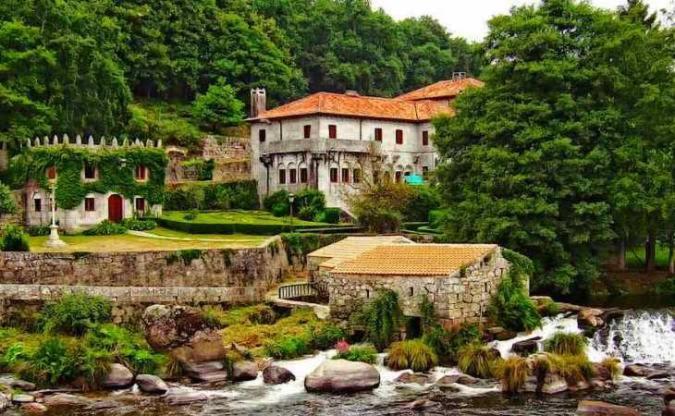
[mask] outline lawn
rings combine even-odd
[[[229,211],[211,211],[198,213],[195,219],[187,221],[191,223],[206,224],[238,224],[261,225],[278,225],[311,226],[321,225],[327,227],[333,224],[304,221],[296,218],[286,217],[277,217],[266,211],[227,210]],[[186,213],[185,211],[165,211],[162,217],[172,220],[179,221],[186,221],[184,217]]]
[[[626,255],[626,266],[631,269],[640,269],[645,267],[645,250],[644,246],[638,246],[627,250]],[[667,246],[663,245],[657,245],[656,252],[656,264],[658,269],[667,269],[669,257],[669,250]]]
[[[121,252],[144,251],[164,251],[188,249],[208,249],[252,247],[262,244],[269,236],[256,236],[237,234],[199,236],[166,229],[158,228],[147,232],[163,238],[156,238],[133,235],[129,234],[106,236],[65,235],[61,237],[68,245],[64,247],[55,249],[46,246],[47,236],[29,237],[31,251],[36,252]]]

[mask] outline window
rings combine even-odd
[[[423,146],[428,146],[429,144],[429,134],[426,130],[422,132],[422,142]]]
[[[338,181],[338,169],[336,168],[331,168],[330,171],[330,181],[333,183],[337,183]]]
[[[382,128],[375,128],[374,133],[374,137],[375,141],[377,141],[381,142],[382,140],[383,135],[382,132]]]
[[[85,179],[95,179],[96,177],[96,168],[93,164],[86,162],[85,161],[84,168],[84,175]]]
[[[361,181],[361,170],[359,169],[354,169],[353,172],[353,182],[356,183],[360,183]]]
[[[400,183],[402,179],[402,172],[400,171],[396,171],[395,174],[395,181],[396,183]]]
[[[307,183],[308,181],[308,172],[307,168],[300,168],[300,182],[303,183]]]
[[[347,168],[343,168],[341,178],[343,183],[348,183],[349,181],[349,169]]]
[[[396,139],[396,144],[403,144],[403,131],[399,129],[397,129],[395,133]]]
[[[305,125],[303,129],[304,131],[304,138],[306,139],[310,138],[311,134],[311,125]]]
[[[423,177],[426,178],[427,178],[429,172],[429,168],[428,166],[424,166],[422,167]]]
[[[258,133],[260,143],[264,143],[266,140],[266,129],[260,129]]]
[[[409,295],[411,298],[414,294],[414,289],[413,287],[409,287]]]
[[[135,167],[135,179],[138,180],[145,180],[147,177],[147,170],[145,166],[141,165]]]
[[[291,169],[289,170],[290,178],[290,182],[291,184],[295,184],[297,181],[297,170],[295,169]]]
[[[53,180],[56,179],[56,175],[57,175],[55,166],[51,166],[47,168],[46,175],[49,180]]]
[[[286,173],[285,169],[279,169],[279,184],[285,184],[286,182]]]
[[[84,201],[85,212],[86,211],[88,212],[95,211],[95,198],[91,197],[86,197]]]
[[[137,212],[144,212],[145,210],[145,199],[141,197],[135,199],[135,208]]]
[[[36,193],[33,197],[34,205],[34,211],[37,212],[41,212],[42,210],[42,201],[39,195],[37,194]]]
[[[332,139],[336,139],[337,137],[337,126],[335,125],[330,125],[328,126],[329,130],[329,138]]]

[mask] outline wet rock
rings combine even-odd
[[[0,413],[4,412],[5,410],[11,406],[11,401],[9,397],[5,394],[4,393],[0,393]]]
[[[46,413],[49,409],[44,405],[40,403],[34,402],[32,403],[28,403],[21,405],[20,409],[22,414],[31,415],[37,415]]]
[[[305,388],[308,392],[320,392],[343,393],[371,390],[379,386],[380,382],[380,374],[374,366],[366,363],[337,359],[339,360],[327,360],[320,365],[306,377],[304,382]]]
[[[154,375],[146,374],[141,374],[136,377],[136,383],[141,391],[146,393],[153,394],[165,394],[168,390],[168,386],[161,378]]]
[[[502,327],[492,327],[487,330],[488,339],[495,340],[503,341],[511,339],[516,337],[518,334],[514,331],[508,330]]]
[[[179,347],[189,341],[196,332],[205,329],[207,326],[203,318],[202,313],[198,309],[185,306],[175,305],[152,305],[145,309],[142,318],[146,340],[154,350],[165,351],[174,348]]]
[[[223,362],[217,361],[212,361],[210,362],[205,362],[196,364],[192,363],[182,363],[183,368],[188,376],[193,380],[199,382],[207,382],[211,383],[224,381],[228,379],[228,375],[224,368]]]
[[[8,387],[11,389],[19,389],[23,391],[33,391],[37,388],[35,384],[24,380],[18,379],[12,375],[4,375],[0,377],[0,385]]]
[[[644,365],[638,364],[630,364],[625,366],[623,374],[626,376],[637,377],[646,377],[653,373],[652,369]]]
[[[568,385],[569,392],[570,391],[575,392],[580,391],[587,390],[591,388],[591,384],[585,381],[580,381],[573,385]]]
[[[42,402],[49,407],[53,407],[62,406],[66,407],[75,406],[86,406],[91,404],[91,400],[84,397],[70,394],[63,393],[59,393],[45,396]]]
[[[200,330],[194,333],[185,344],[172,350],[171,354],[180,361],[185,362],[198,363],[210,361],[221,361],[226,358],[227,352],[222,341],[222,336],[215,330],[208,329],[206,330]]]
[[[171,405],[174,406],[186,405],[199,402],[207,401],[208,397],[205,393],[196,391],[192,392],[174,391],[170,391],[165,397],[166,402]]]
[[[281,384],[296,380],[296,378],[294,374],[288,370],[282,367],[271,365],[263,369],[263,380],[265,384]]]
[[[241,381],[256,380],[258,373],[258,368],[256,363],[252,361],[237,361],[232,366],[232,372],[231,379],[234,381]]]
[[[123,365],[118,363],[115,363],[111,365],[108,373],[101,383],[102,387],[109,389],[116,389],[130,387],[133,383],[134,377],[132,372],[128,368]]]
[[[576,313],[580,312],[584,308],[580,306],[568,303],[561,302],[557,302],[558,308],[560,312],[561,313],[565,314]]]
[[[607,324],[613,320],[622,318],[625,314],[625,311],[617,308],[612,308],[605,310],[601,316],[602,320]]]
[[[670,378],[671,374],[667,371],[664,371],[654,370],[645,377],[649,380],[666,379]]]
[[[667,405],[672,401],[675,400],[675,387],[667,387],[663,392],[664,403]]]
[[[565,379],[560,376],[560,375],[552,373],[548,373],[545,377],[539,391],[545,394],[557,394],[568,390],[568,385]]]
[[[577,320],[578,326],[583,329],[596,329],[603,326],[604,322],[601,317],[604,311],[600,309],[592,308],[585,308],[578,312]]]
[[[481,380],[477,378],[468,375],[462,374],[463,375],[458,375],[458,376],[455,382],[458,384],[465,385],[474,385],[480,383]]]
[[[594,374],[593,378],[598,380],[603,381],[611,380],[612,378],[610,371],[606,367],[599,363],[592,363],[593,370]]]
[[[598,389],[600,390],[605,388],[606,386],[605,382],[603,380],[595,378],[596,379],[592,379],[590,384],[593,389]]]
[[[538,336],[531,338],[525,340],[516,342],[512,346],[511,351],[518,354],[522,356],[527,356],[531,354],[537,353],[539,348],[539,342],[542,338]]]
[[[395,380],[396,382],[410,384],[414,383],[416,384],[423,385],[427,384],[431,382],[431,377],[428,375],[419,373],[415,373],[405,372],[398,376]]]
[[[440,378],[440,379],[436,381],[435,385],[444,390],[449,389],[453,391],[457,391],[459,390],[455,385],[459,376],[460,375],[447,375]]]
[[[18,404],[28,403],[33,402],[35,401],[35,397],[32,395],[20,393],[18,394],[12,394],[11,399],[13,403]]]
[[[421,411],[428,410],[431,408],[439,406],[439,403],[434,402],[430,400],[422,398],[423,399],[418,399],[406,405],[405,408],[416,411]]]
[[[666,405],[666,406],[662,412],[662,416],[675,416],[675,404],[669,404],[671,405]]]
[[[599,401],[583,400],[578,405],[576,415],[581,416],[640,416],[640,414],[637,410],[628,407],[615,405]]]

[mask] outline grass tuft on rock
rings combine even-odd
[[[333,359],[345,359],[350,361],[354,361],[363,362],[370,364],[375,364],[377,360],[377,351],[372,344],[357,344],[349,346],[348,351],[340,352],[333,357]]]
[[[527,379],[529,370],[527,359],[519,356],[512,356],[503,361],[497,366],[495,372],[501,380],[503,391],[510,393],[518,393],[524,385]]]
[[[620,360],[616,358],[612,357],[607,357],[600,362],[600,365],[608,371],[610,375],[612,380],[616,380],[622,373],[622,369],[621,367]]]
[[[397,342],[391,344],[387,358],[387,366],[395,370],[411,369],[414,371],[424,372],[429,370],[438,364],[438,357],[431,347],[430,347],[421,340],[408,340]]]
[[[581,334],[577,334],[561,332],[556,332],[552,337],[544,341],[544,347],[545,351],[561,355],[581,355],[585,354],[588,339]]]
[[[458,353],[458,366],[463,372],[472,376],[486,379],[494,377],[497,372],[498,365],[500,365],[501,359],[499,352],[485,345],[478,343],[472,343],[461,347]]]

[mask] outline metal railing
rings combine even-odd
[[[328,300],[328,286],[324,283],[299,283],[297,284],[291,284],[280,286],[278,289],[278,297],[281,299],[291,300],[296,299],[310,299],[315,300],[318,302],[324,302]]]

